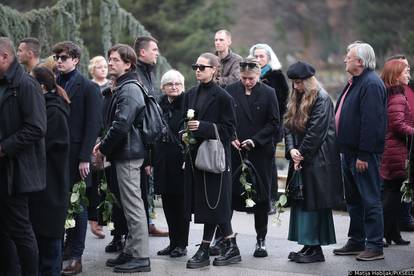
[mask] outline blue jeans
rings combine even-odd
[[[368,161],[368,169],[361,173],[356,171],[356,156],[349,154],[342,154],[341,158],[345,189],[345,194],[348,210],[350,217],[350,225],[348,235],[350,243],[359,246],[365,246],[366,249],[377,251],[382,251],[383,247],[383,230],[384,226],[383,219],[383,212],[381,198],[381,182],[379,173],[380,155],[376,154],[370,154]]]
[[[75,228],[67,229],[67,242],[71,249],[71,259],[81,260],[85,246],[85,241],[87,228],[88,216],[87,212],[87,208],[83,208],[82,212],[75,216],[75,220],[76,224]]]
[[[36,236],[38,244],[39,252],[39,276],[61,276],[62,252],[62,239],[52,238],[41,236]]]

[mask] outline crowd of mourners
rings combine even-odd
[[[119,252],[117,258],[106,260],[106,265],[121,273],[150,271],[149,236],[169,236],[169,243],[156,253],[174,258],[187,256],[190,221],[204,225],[199,250],[185,263],[188,270],[210,266],[210,256],[215,256],[211,265],[224,266],[239,263],[242,259],[232,224],[233,211],[253,213],[257,242],[252,251],[255,258],[267,257],[266,241],[269,214],[274,213],[278,197],[278,178],[275,156],[276,146],[284,140],[285,156],[289,163],[285,194],[291,207],[288,240],[297,242],[302,248],[286,254],[290,261],[301,263],[324,262],[322,246],[336,243],[332,209],[345,200],[350,218],[347,244],[332,251],[336,255],[355,255],[358,261],[384,260],[384,246],[410,244],[401,237],[401,231],[414,231],[411,207],[410,199],[412,191],[410,174],[414,124],[414,92],[410,82],[410,67],[404,55],[389,56],[378,76],[374,50],[370,44],[359,41],[348,44],[344,59],[345,71],[351,75],[335,105],[317,78],[315,68],[304,60],[291,64],[284,73],[280,62],[272,48],[266,44],[254,44],[245,59],[230,50],[231,33],[220,29],[215,35],[215,53],[201,53],[191,66],[199,83],[186,91],[184,76],[173,68],[161,76],[160,87],[156,87],[155,66],[159,55],[158,40],[145,36],[136,38],[134,45],[116,44],[109,49],[106,56],[92,57],[88,67],[91,80],[78,70],[82,49],[70,40],[55,44],[48,58],[40,60],[41,45],[37,39],[29,37],[19,41],[17,51],[9,37],[0,38],[0,275],[75,275],[81,272],[87,225],[98,238],[105,238],[103,228],[106,224],[114,239],[105,247],[105,252]],[[148,104],[154,97],[157,101],[166,127],[150,142],[147,135]],[[197,160],[206,155],[205,146],[218,139],[222,146],[220,171],[204,169]],[[169,231],[157,229],[152,220],[154,195],[160,195]],[[101,202],[113,208],[102,213]]]

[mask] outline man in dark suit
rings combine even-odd
[[[137,38],[134,44],[134,49],[138,58],[136,67],[136,71],[138,79],[144,86],[147,90],[149,94],[157,98],[160,96],[160,89],[155,88],[155,78],[154,69],[159,55],[158,42],[155,38],[144,36],[142,36]],[[153,193],[152,170],[152,149],[148,148],[148,156],[145,160],[141,174],[142,176],[141,184],[142,194],[147,211],[147,215],[149,223],[149,234],[153,236],[162,237],[167,237],[169,233],[156,228],[149,214],[149,207],[151,210],[154,206],[149,205],[149,198],[153,197]]]
[[[70,156],[69,163],[71,187],[82,179],[88,183],[88,177],[90,170],[90,157],[101,127],[102,98],[101,97],[99,86],[86,78],[77,70],[77,65],[79,64],[81,53],[80,47],[71,41],[65,41],[56,44],[53,48],[54,58],[56,62],[58,72],[57,83],[65,89],[71,101],[69,121],[70,143]],[[68,230],[66,244],[70,251],[69,256],[71,260],[70,264],[62,271],[62,275],[74,275],[82,272],[82,265],[81,260],[85,244],[85,240],[87,225],[87,211],[84,207],[82,212],[75,217],[76,227]]]
[[[17,264],[14,256],[16,251],[22,274],[27,275],[38,275],[38,251],[36,239],[29,218],[28,197],[29,193],[43,190],[46,186],[45,172],[46,162],[44,138],[46,131],[46,113],[45,102],[39,84],[24,71],[17,61],[14,48],[10,38],[0,37],[0,114],[1,118],[0,123],[0,220],[1,224],[0,231],[0,274],[7,273],[6,275],[18,275],[16,270]]]

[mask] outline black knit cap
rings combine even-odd
[[[289,67],[287,71],[287,75],[289,79],[298,79],[302,80],[307,79],[311,77],[315,74],[315,69],[309,64],[305,62],[298,61],[290,66]]]

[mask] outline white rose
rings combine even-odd
[[[247,200],[246,198],[245,204],[246,202],[246,207],[252,207],[256,204],[252,199],[248,198]]]
[[[193,119],[195,114],[195,110],[193,109],[188,109],[187,114],[187,118],[189,119]]]
[[[410,197],[403,197],[403,201],[406,203],[408,203],[412,202],[412,198]]]
[[[112,222],[108,222],[107,225],[108,230],[111,231],[115,229],[114,227],[114,223]]]
[[[66,219],[65,224],[65,229],[67,229],[74,228],[76,224],[75,220],[73,219]]]

